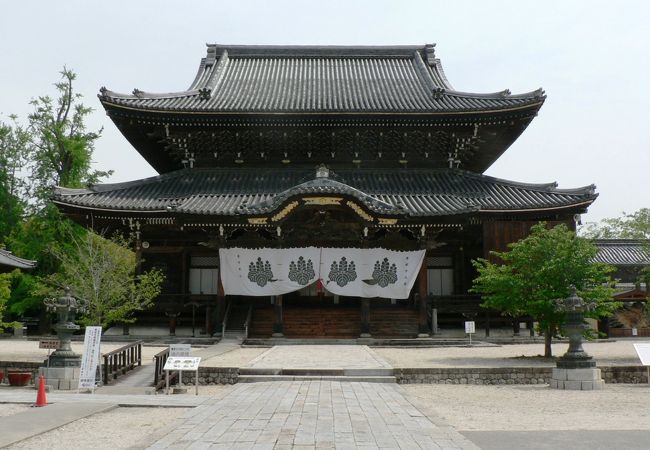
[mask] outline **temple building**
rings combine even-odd
[[[447,79],[433,45],[357,47],[256,46],[209,45],[194,80],[186,90],[168,93],[151,93],[137,89],[126,95],[101,88],[99,98],[109,117],[138,152],[159,172],[159,176],[123,183],[94,185],[86,189],[57,188],[53,198],[60,210],[79,223],[97,230],[131,232],[144,268],[157,267],[166,274],[164,289],[154,308],[141,314],[140,321],[164,323],[171,317],[187,323],[195,313],[206,333],[245,326],[250,337],[422,337],[472,318],[487,329],[499,319],[498,313],[480,309],[480,297],[467,293],[476,274],[471,262],[526,236],[531,226],[539,221],[565,223],[574,230],[575,220],[597,197],[594,186],[560,190],[555,183],[531,184],[494,178],[483,174],[531,123],[546,99],[542,89],[515,95],[506,90],[485,95],[455,90]]]

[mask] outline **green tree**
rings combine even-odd
[[[4,331],[4,328],[16,326],[18,324],[15,322],[4,322],[4,313],[6,309],[7,301],[10,299],[12,282],[14,278],[20,272],[17,270],[9,273],[4,273],[0,274],[0,332]]]
[[[28,165],[29,143],[29,134],[18,124],[15,116],[11,116],[11,123],[0,122],[0,210],[4,213],[0,214],[0,243],[4,242],[6,238],[21,221],[28,194],[24,170]]]
[[[580,228],[580,235],[592,239],[650,239],[650,208],[642,208],[637,211],[630,214],[623,212],[622,217],[612,218],[606,218],[598,222],[592,222],[586,224]]]
[[[92,110],[81,103],[82,95],[74,90],[73,82],[76,78],[76,73],[65,68],[61,72],[61,81],[55,84],[58,95],[56,99],[46,96],[41,96],[31,101],[34,111],[29,116],[29,130],[32,136],[33,151],[30,156],[33,162],[30,180],[37,208],[41,208],[48,202],[51,189],[55,186],[77,188],[94,183],[105,177],[110,175],[113,171],[103,171],[91,170],[92,157],[95,141],[101,136],[101,131],[87,131],[85,121]]]
[[[540,330],[545,336],[545,357],[552,357],[552,336],[560,330],[564,322],[564,313],[557,311],[555,301],[569,296],[571,284],[577,287],[579,295],[588,301],[594,302],[597,308],[588,315],[594,317],[610,314],[618,305],[610,301],[613,293],[609,274],[614,268],[603,264],[592,262],[598,249],[588,240],[578,237],[563,224],[548,230],[544,222],[532,227],[528,237],[510,245],[509,252],[492,252],[502,263],[493,263],[486,259],[480,259],[473,261],[479,275],[474,281],[472,291],[483,295],[483,306],[496,309],[513,316],[530,315],[539,323]]]
[[[72,235],[69,238],[75,249],[71,252],[61,252],[54,249],[54,254],[60,263],[60,271],[43,278],[41,293],[51,296],[60,295],[63,287],[68,286],[72,289],[74,295],[84,301],[86,310],[82,315],[80,322],[85,325],[99,325],[107,327],[115,323],[131,323],[135,321],[133,313],[152,306],[153,300],[160,292],[160,287],[164,278],[160,271],[154,269],[138,274],[138,264],[135,254],[128,247],[128,243],[119,236],[109,240],[90,231],[81,237]],[[53,291],[52,286],[58,287]]]

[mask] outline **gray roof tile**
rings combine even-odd
[[[215,168],[211,169],[185,169],[146,179],[126,183],[98,185],[88,189],[56,189],[53,199],[59,204],[88,208],[130,211],[164,212],[171,208],[177,213],[210,215],[265,214],[275,210],[289,197],[306,194],[330,194],[347,195],[357,199],[377,214],[421,216],[436,216],[495,211],[553,209],[590,204],[596,197],[593,186],[570,190],[559,190],[554,183],[537,185],[517,183],[459,170],[445,169],[339,169],[328,178],[316,178],[314,169]]]
[[[642,240],[620,239],[599,239],[594,241],[598,248],[598,252],[595,258],[595,261],[618,266],[625,265],[646,265],[650,264],[650,241]]]
[[[417,113],[502,110],[542,104],[544,97],[542,89],[525,94],[513,95],[507,90],[489,94],[478,94],[455,91],[446,79],[439,60],[433,57],[433,46],[373,47],[293,47],[208,45],[208,56],[202,60],[196,78],[187,90],[164,94],[153,94],[137,90],[131,95],[123,95],[102,88],[100,97],[106,106],[115,105],[138,109],[166,111],[187,111],[247,113],[282,112],[408,112]]]

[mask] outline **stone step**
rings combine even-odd
[[[265,376],[269,375],[284,376],[309,376],[320,377],[327,376],[350,377],[392,377],[395,371],[391,368],[353,368],[349,369],[327,368],[271,368],[243,367],[239,369],[240,376],[245,375],[258,375]]]
[[[240,375],[237,382],[242,383],[266,382],[273,381],[328,381],[351,382],[389,383],[396,383],[396,378],[393,376],[332,376],[300,375]]]

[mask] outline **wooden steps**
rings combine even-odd
[[[361,332],[360,323],[360,307],[354,307],[338,306],[329,306],[289,307],[284,309],[284,335],[288,338],[318,338],[343,339],[358,338]],[[390,337],[411,338],[417,335],[418,314],[415,309],[395,306],[370,307],[370,330],[373,337]],[[274,314],[273,307],[254,309],[251,329],[249,336],[253,338],[269,338],[273,331]]]

